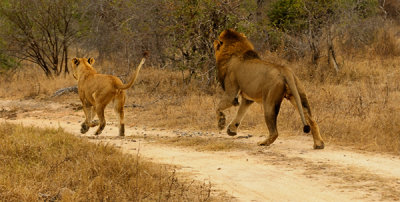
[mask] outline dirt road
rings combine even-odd
[[[312,150],[312,137],[304,135],[294,137],[282,135],[271,147],[261,147],[255,146],[260,137],[244,138],[237,141],[254,145],[254,149],[246,150],[237,150],[229,152],[215,152],[197,151],[189,147],[178,147],[167,144],[160,144],[156,139],[163,138],[170,138],[178,136],[177,131],[142,127],[131,127],[126,130],[127,138],[117,138],[118,129],[111,121],[106,127],[100,138],[93,139],[94,128],[90,130],[87,135],[83,136],[79,133],[83,112],[73,110],[74,106],[70,105],[52,103],[51,105],[35,101],[0,101],[0,116],[2,121],[45,127],[61,127],[70,132],[79,136],[87,137],[94,141],[108,142],[128,153],[139,154],[143,158],[153,161],[177,166],[177,171],[188,174],[193,179],[210,182],[215,189],[227,192],[234,197],[231,201],[396,201],[400,200],[400,157],[352,150],[327,144],[325,150]],[[211,138],[231,138],[224,134],[215,134]]]

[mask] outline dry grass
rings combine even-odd
[[[361,149],[386,152],[400,153],[400,93],[399,72],[400,58],[394,54],[387,57],[375,54],[379,45],[374,45],[367,54],[349,57],[339,57],[340,70],[337,74],[331,67],[323,64],[316,67],[302,61],[289,64],[303,82],[315,117],[320,126],[322,135],[328,144],[337,144],[351,146]],[[128,96],[127,105],[132,107],[127,107],[126,118],[126,124],[130,126],[142,126],[177,130],[181,129],[211,132],[217,132],[215,110],[219,100],[221,89],[217,84],[205,86],[199,77],[188,84],[184,82],[182,72],[165,69],[157,69],[145,67],[140,73],[137,83],[127,92]],[[25,79],[29,77],[15,76],[11,79],[3,76],[0,80],[0,85],[8,85],[7,89],[1,89],[0,96],[5,98],[26,97],[32,92],[32,81]],[[254,104],[249,110],[243,121],[239,130],[239,135],[246,131],[255,135],[268,134],[263,115],[263,111],[260,105]],[[302,134],[300,118],[290,103],[284,100],[278,120],[278,127],[280,131],[287,131],[291,134],[297,135]],[[70,77],[47,81],[41,80],[43,86],[47,86],[48,90],[42,90],[37,97],[48,98],[56,89],[74,84],[76,81]],[[76,95],[69,95],[55,100],[62,102],[80,102]],[[271,62],[283,63],[279,56],[266,54],[265,58]],[[232,120],[238,108],[233,107],[227,111],[228,121]],[[391,46],[396,42],[392,38],[388,45],[382,45],[383,48]],[[37,73],[33,73],[33,78],[37,77]],[[380,39],[375,43],[382,43]],[[96,67],[101,70],[101,65]]]
[[[329,144],[335,143],[369,150],[400,153],[400,106],[400,85],[397,81],[400,76],[398,68],[400,65],[399,58],[393,57],[384,60],[377,56],[378,59],[357,58],[349,59],[342,59],[341,70],[337,73],[325,66],[315,67],[307,66],[305,62],[300,65],[289,64],[303,81],[310,100],[314,115],[320,126],[323,136]],[[216,91],[216,95],[210,95],[199,90],[196,83],[184,85],[176,72],[161,70],[148,69],[142,72],[139,83],[134,89],[129,91],[131,95],[130,104],[144,105],[133,110],[128,115],[131,125],[146,125],[152,127],[176,129],[190,129],[216,132],[215,110],[218,100],[219,88],[215,86],[209,87]],[[250,109],[241,125],[239,132],[244,130],[261,135],[267,133],[261,106],[254,104]],[[294,131],[291,134],[301,134],[301,124],[297,113],[288,101],[284,101],[278,120],[280,130]],[[232,120],[238,108],[231,108],[228,112],[228,120]]]
[[[53,94],[57,89],[65,87],[70,86],[76,85],[76,81],[73,79],[72,75],[61,76],[57,78],[51,79],[47,78],[44,73],[40,71],[39,67],[31,64],[24,64],[23,68],[19,68],[12,72],[7,72],[1,75],[0,80],[0,98],[26,99],[33,98],[43,98]]]
[[[228,152],[226,151],[243,150],[251,150],[255,146],[240,142],[230,139],[210,137],[173,137],[171,138],[167,138],[157,139],[157,143],[169,144],[177,146],[188,147],[189,147],[196,150],[197,151],[223,151]]]
[[[56,200],[69,201],[192,201],[221,200],[210,195],[212,190],[209,184],[194,183],[190,181],[186,182],[178,179],[174,171],[167,167],[143,161],[133,156],[122,153],[110,145],[96,144],[90,143],[86,140],[78,138],[73,135],[66,133],[61,129],[41,129],[3,123],[0,127],[0,197],[2,201],[52,201]]]

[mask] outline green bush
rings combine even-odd
[[[303,0],[277,0],[276,2],[272,3],[271,8],[267,11],[267,15],[270,21],[270,26],[277,28],[285,32],[290,31],[300,31],[306,28],[306,20],[307,16],[306,12],[303,7]]]

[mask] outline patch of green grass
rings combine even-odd
[[[174,171],[168,167],[140,160],[137,156],[124,154],[110,145],[98,144],[91,143],[86,140],[65,132],[61,129],[42,129],[2,123],[0,127],[0,199],[6,201],[25,201],[52,200],[75,201],[191,201],[221,200],[211,196],[211,188],[209,184],[188,182],[179,180]]]

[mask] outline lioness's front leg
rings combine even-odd
[[[228,127],[227,131],[228,135],[233,136],[234,136],[237,134],[237,130],[246,112],[250,106],[253,102],[254,101],[248,100],[242,97],[242,102],[241,100],[240,106],[237,112],[236,116],[233,121],[232,121]]]

